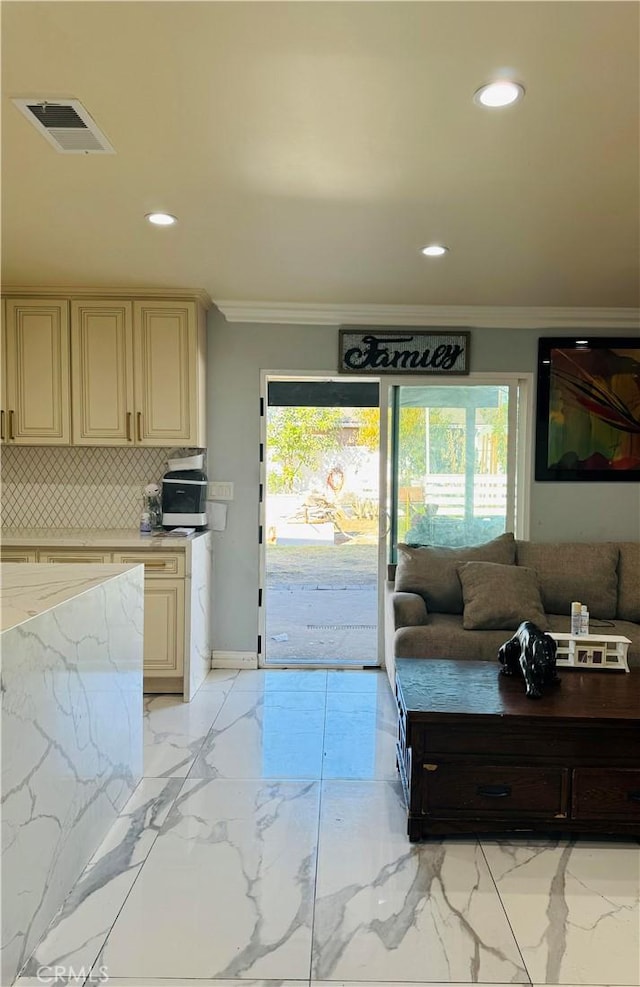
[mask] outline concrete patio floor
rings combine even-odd
[[[266,612],[267,622],[265,649],[267,662],[302,661],[306,664],[316,661],[323,662],[372,664],[377,661],[377,545],[346,544],[337,546],[267,546]]]

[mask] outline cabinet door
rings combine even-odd
[[[202,402],[202,366],[204,356],[199,347],[198,305],[191,302],[150,302],[134,302],[134,347],[136,430],[136,441],[144,445],[168,446],[178,444],[197,447],[204,441],[200,410]]]
[[[35,549],[29,549],[7,548],[3,547],[0,551],[0,561],[5,562],[22,563],[26,562],[31,563],[36,562],[37,558],[37,553]]]
[[[77,549],[79,550],[63,549],[52,549],[48,550],[40,550],[38,556],[38,561],[42,563],[58,563],[99,564],[110,563],[112,559],[112,553],[108,551]]]
[[[5,443],[7,435],[6,375],[6,304],[4,298],[0,302],[0,323],[1,327],[0,340],[0,442]]]
[[[133,445],[134,439],[132,302],[105,302],[96,300],[72,302],[71,320],[73,445]]]
[[[144,551],[120,551],[114,552],[113,561],[122,564],[144,564],[145,579],[150,576],[157,577],[181,578],[185,576],[185,551],[167,552],[160,552],[151,549]]]
[[[68,301],[42,299],[6,299],[6,440],[20,444],[47,445],[68,445],[70,440],[69,331]]]
[[[185,585],[184,580],[173,580],[162,578],[145,578],[144,595],[144,674],[156,676],[174,676],[182,674],[184,653],[184,622],[185,618],[184,597]]]

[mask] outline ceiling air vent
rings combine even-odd
[[[115,153],[115,150],[79,101],[74,99],[62,100],[50,100],[38,98],[14,98],[12,101],[34,126],[54,147],[59,153],[78,154]]]

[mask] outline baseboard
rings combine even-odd
[[[253,652],[237,651],[213,651],[212,655],[211,668],[258,669],[257,654]]]
[[[143,692],[146,694],[184,694],[184,680],[182,676],[176,677],[144,676],[143,683]]]

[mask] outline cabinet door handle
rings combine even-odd
[[[137,422],[137,435],[138,441],[142,441],[142,413],[138,411],[136,416]]]
[[[635,802],[640,802],[640,790],[633,790],[628,793],[628,800]]]
[[[126,416],[126,437],[128,441],[132,441],[133,438],[132,433],[132,413],[127,411]]]
[[[477,794],[485,797],[498,798],[507,797],[511,795],[511,786],[505,785],[489,785],[479,785],[477,788]]]
[[[8,413],[9,427],[9,433],[8,437],[10,441],[14,439],[14,411],[10,409]]]
[[[0,410],[0,440],[4,441],[5,437],[5,414],[4,410]]]

